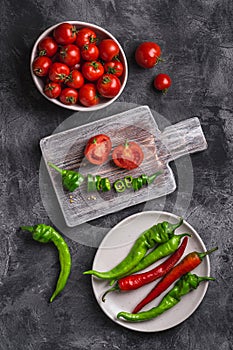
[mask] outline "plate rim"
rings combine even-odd
[[[118,325],[133,331],[148,333],[155,333],[171,329],[179,325],[189,318],[197,309],[200,305],[204,298],[208,288],[209,283],[207,280],[203,287],[203,291],[200,297],[190,312],[189,312],[179,321],[168,327],[161,327],[155,330],[139,329],[141,324],[144,322],[128,322],[116,318],[112,318],[110,314],[106,310],[105,303],[100,302],[100,300],[95,289],[95,282],[97,279],[93,276],[91,276],[91,282],[93,293],[96,299],[97,303],[102,311],[110,320]],[[181,216],[165,211],[144,210],[144,211],[135,213],[125,218],[119,222],[113,227],[109,231],[105,236],[101,242],[95,254],[92,265],[92,269],[94,269],[95,264],[102,247],[105,242],[113,232],[130,219],[138,218],[136,217],[150,214],[159,215],[163,215],[171,217],[177,220]],[[193,232],[199,244],[203,247],[204,251],[207,249],[202,239],[195,229],[183,218],[183,223]],[[207,254],[205,261],[206,265],[206,276],[210,276],[210,260]]]

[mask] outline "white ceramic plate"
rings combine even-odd
[[[208,282],[202,282],[197,289],[182,298],[182,300],[176,306],[154,319],[147,321],[137,323],[133,323],[123,320],[117,319],[116,315],[121,311],[131,312],[141,299],[144,298],[157,282],[153,282],[134,291],[126,292],[111,292],[106,297],[106,301],[103,303],[101,299],[104,292],[109,289],[109,283],[92,276],[92,284],[94,293],[98,303],[107,316],[116,323],[124,327],[134,330],[144,332],[155,332],[165,330],[175,326],[187,319],[197,308],[201,302],[207,290]],[[175,215],[170,213],[157,211],[147,211],[130,216],[119,223],[107,234],[101,243],[95,257],[92,268],[101,271],[106,271],[112,268],[126,256],[138,236],[146,229],[159,222],[167,221],[175,224],[180,219]],[[205,245],[195,230],[185,221],[174,233],[178,234],[187,232],[191,234],[193,238],[189,238],[188,244],[183,256],[193,251],[203,252],[206,251]],[[209,276],[210,272],[210,264],[208,255],[196,269],[192,271],[200,276]],[[166,292],[146,306],[142,310],[147,310],[159,304]],[[161,263],[163,260],[160,261],[150,266],[147,270]]]

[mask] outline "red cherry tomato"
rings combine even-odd
[[[121,83],[117,76],[116,76],[112,74],[105,74],[98,80],[97,85],[97,89],[100,94],[101,95],[106,98],[112,98],[118,94],[119,92],[121,87]]]
[[[59,97],[59,96],[61,92],[61,88],[60,84],[53,82],[49,82],[51,83],[46,84],[44,88],[44,93],[50,98],[55,98]]]
[[[97,93],[96,87],[95,85],[91,83],[87,83],[82,86],[79,91],[79,100],[81,104],[87,107],[97,105],[100,101],[100,99]]]
[[[50,58],[45,56],[39,56],[34,60],[32,65],[33,73],[38,76],[41,77],[47,76],[47,75],[52,64],[52,62]]]
[[[81,49],[81,55],[83,60],[90,61],[96,61],[98,59],[99,55],[99,51],[98,47],[94,44],[85,44]]]
[[[82,73],[85,78],[90,81],[94,81],[100,78],[104,73],[104,68],[102,64],[100,62],[96,61],[91,61],[93,62],[85,62],[82,66]]]
[[[139,65],[144,68],[151,68],[155,65],[156,65],[159,60],[162,60],[160,59],[161,53],[161,49],[159,45],[153,42],[144,42],[138,46],[135,53],[135,59],[138,65]]]
[[[156,89],[161,91],[165,93],[171,85],[172,82],[170,77],[166,74],[162,74],[162,73],[156,76],[154,80],[154,86]]]
[[[127,142],[123,145],[120,145],[116,147],[113,151],[112,156],[113,161],[118,167],[130,170],[138,167],[142,162],[144,158],[144,155],[142,150],[140,146],[135,142]]]
[[[58,46],[55,40],[51,37],[45,37],[39,42],[38,47],[39,52],[39,56],[46,56],[51,57],[55,55],[58,49]]]
[[[114,40],[110,39],[105,39],[101,41],[99,45],[99,50],[100,58],[105,61],[109,61],[113,60],[113,58],[119,54],[119,47],[117,43]]]
[[[74,43],[76,39],[76,35],[77,31],[76,27],[71,24],[67,23],[62,23],[55,28],[53,32],[53,35],[57,43],[62,45],[66,45]]]
[[[115,75],[118,77],[120,77],[123,73],[124,67],[123,69],[123,64],[118,60],[113,60],[115,61],[106,62],[104,65],[104,69],[106,73],[114,74]]]
[[[81,72],[77,70],[72,70],[68,76],[65,81],[66,85],[73,88],[78,89],[84,84],[84,78]]]
[[[79,30],[78,29],[76,43],[80,48],[87,44],[94,43],[96,42],[97,36],[95,32],[89,28],[86,27]]]
[[[67,66],[72,67],[79,63],[80,61],[80,50],[76,45],[70,44],[71,45],[67,45],[60,48],[59,55],[59,60],[67,65]]]
[[[49,71],[49,79],[54,82],[60,83],[65,81],[70,72],[70,70],[68,66],[62,63],[56,62],[54,63],[53,63]]]
[[[112,144],[110,139],[107,135],[101,134],[94,136],[90,138],[85,148],[84,153],[85,157],[87,158],[90,163],[97,165],[103,164],[108,158],[111,150]]]
[[[78,98],[78,94],[77,90],[76,90],[72,88],[66,88],[61,91],[60,97],[59,97],[61,102],[67,105],[73,105],[77,102]]]

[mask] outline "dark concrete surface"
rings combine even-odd
[[[0,180],[1,184],[0,267],[0,350],[28,350],[123,349],[232,350],[232,306],[233,302],[232,245],[233,203],[232,199],[233,105],[232,91],[233,87],[233,4],[231,0],[158,0],[138,1],[106,0],[67,1],[57,0],[25,1],[2,0],[1,5],[1,153]],[[203,301],[194,314],[183,323],[170,330],[148,334],[130,331],[112,322],[100,309],[93,295],[90,280],[81,273],[91,266],[96,250],[67,238],[73,259],[72,272],[64,293],[50,306],[48,300],[55,285],[59,269],[57,253],[52,245],[41,245],[19,230],[20,225],[42,223],[52,224],[42,203],[39,185],[39,169],[41,157],[38,141],[43,137],[49,135],[63,122],[72,115],[71,111],[56,106],[42,97],[33,84],[29,70],[30,53],[34,42],[43,30],[59,21],[81,20],[102,26],[116,36],[124,48],[129,64],[129,77],[127,85],[119,101],[147,105],[161,114],[172,124],[196,115],[200,120],[209,146],[206,151],[192,155],[193,183],[192,197],[189,206],[185,210],[185,218],[198,231],[207,247],[218,245],[219,249],[211,258],[211,275],[217,279],[209,288]],[[138,44],[150,40],[160,43],[165,61],[150,70],[143,70],[134,63],[134,52]],[[153,75],[162,71],[171,74],[173,85],[166,96],[157,93],[152,87]],[[139,205],[95,221],[96,231],[102,226],[112,227],[124,217],[143,209],[143,205]],[[166,198],[164,210],[172,211],[177,197],[175,192]],[[160,201],[153,201],[147,205],[149,209],[161,209]],[[176,174],[176,166],[172,165]]]

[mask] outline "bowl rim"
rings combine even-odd
[[[45,98],[51,102],[63,108],[70,109],[70,110],[86,112],[95,111],[106,107],[113,103],[120,96],[124,89],[128,79],[128,65],[126,56],[123,49],[121,45],[114,35],[107,30],[103,28],[98,25],[87,22],[78,21],[72,20],[66,20],[53,25],[44,30],[39,36],[35,42],[31,51],[30,62],[30,70],[33,81],[36,86],[38,90],[42,95]],[[73,24],[79,26],[85,26],[90,27],[104,33],[105,34],[112,39],[118,44],[124,63],[124,79],[122,83],[121,88],[118,94],[105,103],[101,103],[93,106],[87,107],[80,105],[68,105],[62,104],[59,100],[50,98],[45,95],[39,83],[40,76],[39,78],[33,73],[32,66],[33,62],[37,55],[37,51],[38,45],[41,39],[42,39],[55,29],[58,25],[65,23]]]

